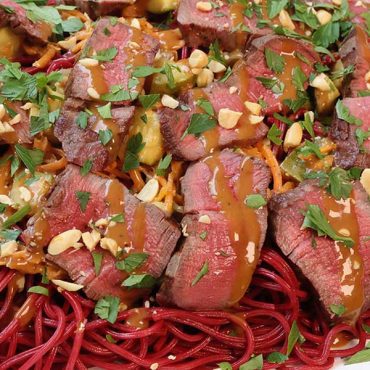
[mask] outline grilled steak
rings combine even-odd
[[[132,78],[132,74],[136,66],[151,65],[159,48],[159,42],[155,39],[135,28],[130,27],[118,21],[114,18],[102,18],[97,22],[96,27],[91,37],[83,50],[81,59],[75,64],[69,77],[66,96],[89,101],[96,100],[110,101],[114,104],[118,104],[127,103],[136,98],[137,94],[141,91],[144,82],[144,78]],[[100,59],[99,64],[95,65],[90,65],[91,58],[95,58]],[[87,63],[83,62],[88,59]]]
[[[181,182],[185,200],[184,209],[186,215],[182,222],[185,239],[180,251],[173,256],[167,268],[165,279],[157,296],[159,302],[165,305],[170,304],[186,309],[218,309],[227,307],[237,302],[246,291],[258,260],[259,253],[264,241],[267,225],[267,217],[266,206],[254,210],[243,203],[247,195],[255,193],[265,196],[270,179],[270,173],[265,164],[259,159],[251,159],[228,150],[224,150],[190,166]]]
[[[102,218],[108,218],[119,213],[123,215],[123,222],[116,222],[109,224],[104,236],[116,240],[118,246],[128,253],[148,253],[148,259],[140,272],[150,274],[155,277],[159,277],[166,266],[180,236],[180,232],[175,224],[165,218],[164,213],[158,208],[153,205],[142,203],[135,197],[117,180],[107,179],[93,174],[81,175],[79,167],[72,165],[68,165],[65,171],[58,177],[56,186],[52,192],[41,214],[35,216],[29,220],[27,228],[23,234],[24,239],[32,249],[34,243],[40,246],[46,246],[53,237],[63,232],[74,228],[84,231],[90,230],[88,224]],[[132,294],[125,291],[120,285],[125,274],[114,267],[114,258],[105,251],[100,275],[96,277],[92,272],[94,267],[90,251],[84,247],[77,251],[71,248],[59,255],[47,255],[48,259],[67,271],[72,279],[84,284],[86,294],[94,300],[113,293],[129,301]],[[89,195],[85,210],[81,209],[81,204],[78,198],[77,192],[82,192]]]
[[[212,7],[212,10],[205,12],[197,8],[198,0],[182,0],[177,11],[177,21],[188,44],[193,47],[203,46],[207,47],[213,42],[218,41],[225,50],[233,50],[239,47],[243,47],[247,39],[250,34],[261,35],[272,32],[269,27],[257,27],[258,20],[262,17],[261,8],[255,5],[251,10],[251,15],[248,17],[244,15],[245,8],[242,4],[237,2],[230,4],[226,1],[221,1],[217,2],[217,6]]]
[[[354,183],[351,198],[337,201],[329,195],[313,181],[305,181],[293,190],[274,196],[269,204],[269,217],[276,242],[282,251],[302,272],[308,279],[316,290],[325,309],[333,318],[335,309],[332,305],[342,305],[346,308],[342,319],[349,321],[356,319],[361,311],[367,309],[370,305],[370,291],[369,287],[370,273],[370,242],[366,236],[369,232],[370,210],[370,204],[366,193],[359,182]],[[317,232],[307,228],[303,229],[302,225],[305,217],[302,213],[307,209],[308,205],[318,205],[330,224],[338,235],[349,235],[354,241],[354,247],[349,247],[326,236],[317,236]]]
[[[238,63],[234,66],[235,76],[243,72],[245,75],[243,79],[246,86],[246,94],[249,101],[257,102],[262,97],[268,107],[264,111],[268,114],[282,110],[282,104],[285,99],[296,99],[297,95],[297,91],[304,91],[308,86],[308,78],[313,71],[314,64],[320,60],[318,55],[314,50],[311,44],[293,39],[272,35],[269,35],[252,40],[248,45],[244,62]],[[284,65],[280,73],[269,68],[267,62],[266,52],[272,52],[272,58],[276,58],[275,54],[280,55],[283,59]],[[300,75],[305,76],[305,80],[302,84],[297,80],[300,80]],[[233,83],[232,78],[229,83]]]
[[[180,96],[180,107],[176,109],[164,108],[160,109],[159,112],[161,127],[161,131],[167,147],[177,158],[193,161],[203,157],[208,153],[215,149],[235,144],[246,145],[255,143],[263,138],[267,132],[267,127],[262,122],[252,126],[248,118],[248,112],[243,103],[242,96],[237,93],[231,94],[228,85],[221,83],[215,83],[205,89],[197,89],[191,90]],[[213,108],[216,118],[221,108],[227,108],[234,111],[243,113],[236,126],[231,129],[226,129],[218,125],[214,128],[205,132],[199,137],[192,134],[186,134],[185,132],[189,127],[193,114],[204,114],[204,110],[198,105],[202,99],[210,102]],[[185,111],[180,108],[184,105],[190,109]]]
[[[370,166],[370,139],[365,139],[363,143],[359,146],[361,132],[367,132],[370,128],[370,96],[366,97],[354,98],[345,98],[342,102],[344,106],[349,109],[349,114],[354,117],[360,120],[361,125],[350,124],[344,120],[339,118],[335,111],[333,122],[330,130],[329,135],[335,142],[337,146],[335,156],[335,161],[336,165],[347,169],[354,166],[365,168]]]
[[[60,2],[68,5],[73,5],[80,9],[84,13],[86,13],[95,20],[98,16],[111,15],[115,14],[118,15],[122,8],[126,5],[135,3],[136,0],[64,0]]]
[[[370,70],[370,46],[366,32],[361,26],[356,26],[346,39],[342,44],[339,50],[339,53],[343,63],[344,67],[354,66],[354,72],[345,77],[343,91],[343,95],[349,97],[358,97],[361,91],[368,91],[365,78],[366,73]]]
[[[134,112],[134,107],[121,107],[111,109],[111,119],[103,119],[95,107],[90,107],[94,114],[90,116],[84,111],[86,104],[82,100],[74,99],[68,99],[65,103],[62,111],[55,125],[54,132],[55,136],[62,142],[63,149],[69,162],[77,164],[81,166],[88,160],[93,161],[93,171],[101,171],[115,158],[122,143],[123,139],[128,131],[129,125]],[[109,129],[112,133],[112,138],[105,146],[99,139],[99,132],[104,131]],[[81,127],[81,122],[83,116],[85,116],[86,127]]]
[[[4,27],[8,26],[16,33],[24,36],[27,38],[31,39],[35,42],[42,43],[48,43],[48,38],[52,35],[52,30],[51,26],[47,23],[39,21],[33,23],[27,16],[27,12],[21,5],[16,2],[9,0],[2,0],[0,4],[0,27]]]

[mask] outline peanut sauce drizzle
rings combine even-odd
[[[126,324],[136,328],[139,329],[144,329],[148,327],[149,327],[149,319],[150,315],[148,314],[148,310],[145,308],[136,308],[129,311],[129,315],[126,321]]]
[[[141,49],[144,44],[143,33],[139,30],[133,27],[130,27],[131,37],[127,44],[124,48],[121,48],[120,45],[116,45],[118,52],[115,58],[117,58],[119,54],[126,56],[123,68],[130,66],[134,68],[137,66],[141,66],[146,65],[146,56]],[[96,66],[90,67],[83,67],[90,71],[91,81],[91,85],[100,95],[105,94],[109,92],[109,87],[105,79],[104,74],[104,67],[106,63],[112,63],[110,62],[103,62]],[[92,56],[94,51],[92,49],[88,51],[88,56]],[[142,86],[144,79],[142,78],[138,78]],[[122,86],[123,88],[127,89],[127,86]]]
[[[359,228],[355,211],[353,197],[346,200],[336,200],[322,190],[324,200],[322,210],[331,225],[338,235],[342,235],[343,230],[348,231],[350,235],[345,235],[353,239],[355,244],[351,249],[340,242],[334,242],[338,253],[338,262],[341,269],[341,286],[342,302],[346,309],[342,317],[349,321],[355,321],[360,313],[364,303],[363,274],[363,264],[359,249],[360,244],[359,237]]]
[[[370,44],[369,44],[367,35],[362,27],[358,26],[357,25],[356,30],[357,35],[359,42],[360,54],[363,55],[363,56],[370,65]]]
[[[243,47],[245,43],[247,35],[247,33],[241,29],[236,29],[241,26],[239,25],[244,25],[244,16],[243,12],[245,8],[245,6],[238,2],[235,2],[231,4],[229,9],[232,27],[232,29],[236,36],[236,43],[239,48]]]
[[[112,118],[108,119],[102,118],[97,110],[97,106],[89,106],[89,109],[93,112],[93,116],[90,117],[93,122],[90,128],[98,134],[100,130],[104,131],[108,129],[112,132],[112,139],[107,143],[105,147],[109,154],[109,163],[111,163],[117,155],[120,147],[120,128],[116,120]]]
[[[204,161],[208,166],[212,172],[213,176],[211,188],[215,189],[215,196],[221,207],[221,211],[229,223],[229,238],[237,259],[236,275],[230,296],[227,305],[231,306],[236,303],[241,299],[249,285],[254,271],[259,258],[260,226],[254,209],[247,207],[244,203],[246,196],[253,193],[253,162],[246,157],[242,163],[240,175],[235,185],[235,192],[230,188],[229,179],[226,175],[224,166],[221,161],[220,152],[204,159]]]

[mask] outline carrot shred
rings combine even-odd
[[[41,68],[45,68],[52,60],[60,49],[54,45],[53,44],[49,44],[46,49],[46,52],[36,61],[32,64],[35,67]]]
[[[131,179],[133,182],[133,189],[135,192],[139,192],[145,185],[145,183],[141,175],[141,173],[139,169],[134,169],[129,171],[129,175]]]
[[[275,156],[269,147],[262,142],[258,142],[256,146],[261,153],[262,155],[265,159],[267,164],[270,168],[272,174],[273,180],[273,188],[274,192],[278,192],[278,193],[282,191],[282,175],[280,167],[278,162]]]

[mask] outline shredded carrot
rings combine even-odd
[[[77,43],[76,46],[73,47],[71,51],[75,54],[81,50],[85,45],[87,41],[87,39],[86,39],[84,40],[83,40]]]
[[[173,210],[173,202],[175,190],[174,188],[173,175],[171,172],[168,177],[167,187],[167,191],[165,199],[165,207],[168,214],[172,214]]]
[[[244,154],[248,156],[262,158],[262,156],[260,152],[257,148],[251,147],[247,147],[249,148],[241,148],[241,150]]]
[[[7,161],[7,162],[0,166],[0,194],[7,194],[9,189],[8,188],[8,183],[10,179],[10,160]]]
[[[167,193],[167,182],[161,189],[157,196],[155,197],[155,201],[159,202],[163,200],[165,197]]]
[[[61,13],[62,19],[67,19],[72,16],[75,17],[79,18],[82,22],[86,22],[88,19],[86,15],[85,15],[81,12],[77,10],[62,10]]]
[[[37,55],[38,56],[42,55],[45,52],[46,48],[45,46],[35,45],[33,44],[31,45],[26,42],[23,44],[23,48],[26,53],[27,54],[33,56]]]
[[[49,151],[50,151],[51,147],[47,138],[48,137],[44,137],[46,136],[39,138],[35,138],[34,141],[33,146],[35,149],[39,149],[43,151],[45,153]]]
[[[141,172],[137,169],[133,169],[135,170],[130,170],[129,173],[130,177],[133,182],[133,188],[135,192],[138,192],[144,187],[145,183],[141,175]]]
[[[43,68],[45,68],[51,61],[55,56],[57,52],[57,51],[61,50],[59,48],[51,44],[50,43],[47,47],[46,52],[35,62],[33,64],[34,67]]]
[[[55,156],[52,161],[49,162],[44,164],[37,167],[37,170],[43,172],[53,172],[53,173],[64,169],[68,163],[63,151],[60,149],[53,148],[52,151]],[[59,159],[55,159],[58,158],[59,156]]]
[[[282,188],[282,175],[280,167],[278,162],[275,156],[269,147],[261,142],[260,142],[256,145],[262,155],[265,159],[267,164],[270,168],[272,173],[273,181],[273,190],[276,192],[281,192]]]

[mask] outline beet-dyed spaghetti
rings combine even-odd
[[[248,294],[242,299],[237,310],[223,311],[193,312],[161,307],[139,308],[121,313],[114,325],[93,315],[94,302],[87,300],[76,293],[60,292],[50,286],[51,296],[45,297],[34,294],[22,295],[14,294],[15,273],[3,268],[1,274],[2,303],[1,320],[7,323],[0,334],[1,350],[1,369],[15,368],[20,369],[36,368],[49,369],[53,368],[83,369],[93,366],[99,366],[105,369],[133,369],[142,367],[147,368],[157,363],[162,369],[213,368],[215,363],[227,361],[237,368],[248,360],[253,353],[268,354],[275,351],[285,353],[291,325],[295,319],[306,342],[297,345],[289,359],[282,365],[265,363],[264,368],[289,367],[330,369],[335,357],[352,355],[364,347],[367,335],[360,325],[369,321],[369,313],[364,313],[355,328],[344,324],[329,326],[320,309],[310,297],[311,293],[303,288],[292,269],[274,249],[265,248]],[[348,349],[332,349],[332,343],[339,334],[349,334],[351,338],[359,338],[358,344]],[[8,319],[14,311],[19,312],[14,319]]]
[[[1,0],[0,13],[0,370],[105,369],[193,370],[331,369],[338,357],[349,364],[370,361],[366,340],[370,338],[370,81],[370,6],[367,1],[337,0],[320,2],[219,0],[137,0],[127,1]]]

